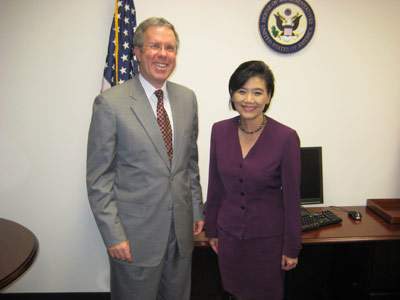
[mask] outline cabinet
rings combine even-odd
[[[330,299],[334,300],[347,299],[362,300],[373,299],[380,300],[387,299],[396,300],[400,299],[400,255],[400,241],[382,241],[378,242],[348,243],[334,245],[306,245],[301,253],[298,267],[294,270],[287,273],[285,287],[287,300],[296,299]]]

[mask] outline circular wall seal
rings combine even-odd
[[[284,54],[297,52],[306,46],[313,36],[315,28],[315,18],[312,10],[308,3],[303,0],[270,0],[263,9],[260,16],[259,23],[260,34],[267,45],[276,51]]]

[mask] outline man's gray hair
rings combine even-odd
[[[166,27],[172,30],[175,36],[176,40],[176,49],[180,48],[179,47],[179,38],[177,32],[176,32],[174,27],[170,22],[163,18],[159,17],[152,17],[145,20],[139,24],[135,31],[133,41],[133,46],[138,48],[142,48],[144,43],[144,35],[146,31],[149,27],[155,26],[162,27]]]

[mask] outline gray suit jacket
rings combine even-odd
[[[174,222],[180,255],[190,255],[193,248],[193,221],[203,219],[201,187],[199,181],[197,139],[198,127],[196,98],[192,90],[168,81],[167,88],[171,106],[174,128],[174,153],[172,163],[170,164],[162,136],[152,109],[138,78],[134,78],[125,83],[110,89],[98,96],[94,102],[92,119],[89,131],[87,161],[87,185],[89,201],[99,229],[107,246],[126,240],[130,241],[134,266],[154,266],[159,264],[165,251],[172,219]]]

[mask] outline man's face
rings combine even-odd
[[[143,48],[134,48],[134,52],[137,59],[140,63],[140,74],[156,88],[161,88],[164,83],[173,71],[176,65],[176,58],[177,50],[176,39],[173,31],[167,27],[159,26],[151,26],[145,31]]]

